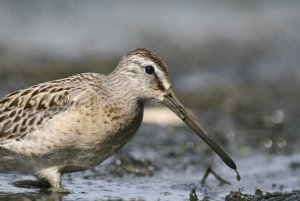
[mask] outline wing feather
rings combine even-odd
[[[34,86],[11,93],[0,99],[0,143],[4,143],[8,140],[17,139],[24,137],[28,133],[32,131],[40,125],[45,119],[50,118],[56,114],[65,110],[76,102],[79,95],[83,95],[88,90],[87,83],[93,81],[93,74],[80,74],[67,78],[39,84]],[[99,85],[99,80],[97,82]]]

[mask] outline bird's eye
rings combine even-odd
[[[154,73],[154,67],[152,66],[146,66],[145,68],[145,72],[150,75]]]

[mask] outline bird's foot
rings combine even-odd
[[[19,181],[15,181],[11,184],[14,185],[15,187],[24,188],[50,188],[51,186],[48,182],[44,181],[36,180],[17,180]]]
[[[68,194],[72,192],[68,189],[60,187],[61,188],[52,188],[54,187],[47,189],[48,192],[55,193]]]
[[[210,174],[211,174],[218,180],[219,180],[221,185],[226,184],[231,184],[230,182],[224,179],[218,174],[217,173],[211,166],[209,166],[206,171],[200,183],[203,185],[206,183],[206,180],[209,175]]]

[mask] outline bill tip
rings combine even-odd
[[[237,181],[240,181],[241,179],[241,177],[237,170],[238,169],[234,169],[237,175],[236,177]]]

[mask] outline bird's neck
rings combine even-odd
[[[124,81],[124,76],[116,74],[110,74],[106,76],[106,80],[103,84],[107,92],[108,96],[107,95],[108,100],[115,104],[120,105],[127,109],[132,111],[135,110],[143,110],[144,106],[144,101],[140,100],[137,92],[136,91],[135,87],[130,85],[130,83],[125,80]]]

